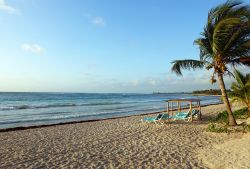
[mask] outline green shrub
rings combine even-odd
[[[228,133],[243,132],[243,133],[246,132],[244,133],[250,132],[250,125],[243,124],[243,125],[236,126],[232,127],[233,126],[223,125],[222,123],[218,123],[210,122],[208,125],[207,131],[211,132],[222,133]]]
[[[207,130],[210,132],[224,133],[228,132],[228,130],[226,126],[219,126],[218,124],[214,123],[209,123]]]
[[[244,119],[248,118],[248,108],[246,107],[235,111],[234,110],[234,115],[236,119]]]
[[[245,119],[249,116],[247,116],[248,111],[247,107],[240,109],[233,112],[235,118],[238,119]],[[216,116],[215,120],[212,121],[216,122],[223,122],[227,123],[228,121],[227,122],[228,116],[227,111],[223,111],[221,112]]]
[[[223,133],[234,132],[250,132],[250,125],[246,125],[246,124],[243,125],[239,128],[230,128],[228,125],[228,116],[227,111],[222,111],[215,117],[217,118],[212,119],[208,125],[208,126],[207,130],[211,132]],[[245,108],[240,109],[233,112],[235,118],[238,119],[246,119],[248,117],[247,112],[248,114],[248,110],[246,106]]]
[[[227,111],[222,111],[224,112],[220,112],[217,116],[216,115],[215,122],[227,122],[228,116]]]

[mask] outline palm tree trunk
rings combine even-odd
[[[223,77],[224,76],[220,73],[218,73],[218,77],[219,83],[221,89],[222,97],[228,113],[228,121],[230,126],[234,126],[237,125],[237,124],[233,115],[230,104],[229,103],[228,97],[226,91],[224,82]]]

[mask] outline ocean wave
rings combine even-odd
[[[129,105],[127,106],[116,107],[104,108],[100,109],[106,111],[115,110],[128,109],[134,108],[138,106],[133,105]]]
[[[35,109],[46,108],[61,107],[69,107],[78,106],[75,104],[71,104],[71,103],[69,104],[59,104],[43,105],[34,106],[32,105],[22,105],[12,106],[4,107],[0,108],[0,110],[15,110],[30,109]]]
[[[50,108],[67,107],[73,107],[80,106],[78,107],[89,106],[97,106],[112,105],[116,105],[139,104],[147,103],[160,102],[159,100],[149,100],[145,101],[139,100],[135,100],[137,101],[125,101],[121,102],[105,101],[100,101],[85,103],[77,103],[79,104],[71,103],[60,103],[40,105],[18,105],[4,106],[4,105],[0,107],[0,110],[4,111],[13,110],[31,109],[35,109]],[[128,107],[130,107],[129,105]]]
[[[41,114],[36,117],[34,115],[32,119],[22,119],[8,120],[0,121],[0,125],[12,124],[16,124],[25,123],[23,124],[31,123],[38,124],[36,123],[45,122],[51,122],[60,120],[62,122],[76,121],[83,120],[98,119],[102,119],[106,117],[108,115],[112,115],[109,117],[113,117],[111,116],[119,114],[129,113],[129,111],[119,111],[115,112],[95,112],[88,114],[72,114],[68,113],[67,115],[57,115],[63,112],[55,112],[49,116],[45,115],[47,116],[42,117],[40,116]],[[91,117],[95,117],[98,116],[98,118],[93,118]],[[73,120],[68,120],[71,119]],[[66,113],[65,111],[64,113]],[[88,118],[89,117],[91,118]]]
[[[57,104],[41,105],[24,105],[10,106],[0,107],[0,110],[6,111],[9,110],[14,110],[31,109],[35,109],[50,108],[67,107],[85,106],[91,106],[106,105],[110,105],[123,104],[120,102],[95,102],[93,103],[87,103],[79,104],[69,103]]]
[[[121,102],[94,102],[92,103],[87,103],[79,104],[79,106],[92,106],[105,105],[111,105],[124,104]]]

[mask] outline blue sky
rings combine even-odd
[[[183,77],[178,77],[170,71],[171,66],[170,62],[176,59],[192,58],[197,59],[199,55],[198,47],[193,45],[193,41],[199,37],[205,23],[209,9],[225,1],[217,0],[196,0],[182,1],[152,0],[126,0],[122,1],[112,0],[0,0],[0,73],[0,91],[30,91],[53,92],[122,92],[149,93],[155,91],[165,92],[190,91],[199,89],[218,88],[217,84],[211,86],[209,79],[211,72],[204,71],[185,71]],[[230,85],[230,78],[225,82]],[[242,67],[241,70],[245,71],[248,68]]]

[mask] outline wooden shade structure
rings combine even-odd
[[[200,99],[169,99],[171,100],[166,100],[167,104],[167,111],[169,115],[170,111],[172,116],[173,116],[173,111],[176,110],[179,112],[183,109],[182,108],[182,103],[186,103],[187,104],[188,102],[189,106],[190,112],[192,112],[192,109],[196,109],[199,110],[198,117],[199,120],[201,120],[201,112]],[[177,105],[177,108],[174,109],[174,104]],[[193,117],[191,114],[191,121],[193,121]],[[187,108],[188,107],[183,107],[183,108]]]

